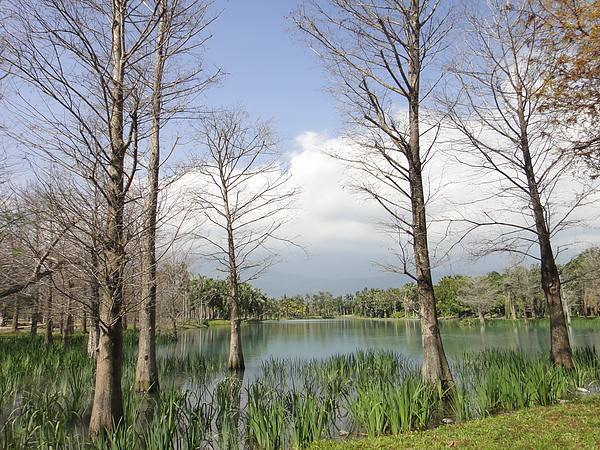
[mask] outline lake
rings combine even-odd
[[[350,353],[358,349],[379,349],[392,350],[419,363],[422,356],[419,320],[376,320],[347,318],[343,319],[265,321],[261,323],[245,323],[242,328],[243,349],[246,365],[246,377],[260,367],[262,361],[272,357],[279,358],[305,359],[320,358],[342,353]],[[458,320],[441,320],[440,325],[445,351],[450,360],[463,354],[488,348],[513,349],[519,348],[532,353],[549,351],[550,341],[548,321],[534,321],[527,327],[521,322],[499,320],[491,321],[483,328],[478,322],[472,326],[462,326]],[[181,332],[180,339],[175,345],[161,346],[159,353],[172,353],[183,356],[199,352],[227,359],[229,350],[229,326],[213,326],[206,328]],[[600,349],[600,320],[575,320],[569,330],[572,348],[592,345]]]

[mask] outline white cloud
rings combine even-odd
[[[365,246],[381,246],[383,239],[377,232],[374,218],[379,212],[373,205],[362,202],[347,185],[348,180],[347,171],[342,162],[325,154],[324,149],[341,145],[340,139],[328,139],[315,133],[305,133],[296,138],[299,152],[292,156],[290,163],[293,184],[300,186],[302,192],[297,202],[298,210],[298,219],[286,226],[290,233],[300,235],[302,240],[307,241],[311,247],[320,250],[347,250],[365,248]]]
[[[328,137],[311,131],[297,136],[294,152],[288,155],[291,183],[303,189],[297,200],[295,220],[286,223],[281,231],[288,237],[297,236],[300,243],[305,245],[309,257],[293,248],[281,255],[288,261],[272,268],[269,286],[276,285],[281,274],[332,280],[372,278],[374,287],[382,281],[380,269],[373,264],[377,262],[393,262],[389,248],[395,243],[382,233],[378,224],[388,218],[379,205],[361,198],[349,187],[351,172],[342,162],[327,155],[324,151],[345,145],[340,137]],[[447,234],[447,217],[457,217],[457,202],[463,212],[476,216],[486,209],[501,206],[501,199],[493,197],[486,202],[476,203],[470,202],[483,195],[483,189],[492,188],[493,175],[469,172],[465,167],[443,153],[435,154],[427,168],[426,182],[433,194],[427,210],[430,218],[430,246],[433,256],[441,257],[461,234],[457,229]],[[434,272],[437,277],[455,274],[483,274],[493,270],[503,271],[510,257],[496,255],[477,262],[468,259],[468,250],[462,253],[457,247],[448,260]],[[557,237],[556,244],[579,249],[566,252],[564,256],[572,257],[591,243],[599,243],[598,233],[590,229],[578,228]],[[326,288],[314,280],[305,282],[305,292],[314,292]],[[410,280],[397,276],[391,281],[399,286]],[[571,181],[563,190],[565,194],[572,185]],[[442,245],[437,245],[443,236],[445,240]],[[522,207],[513,201],[515,209]],[[261,279],[254,284],[261,287]],[[474,246],[475,236],[469,243]],[[591,206],[584,214],[593,210]],[[503,203],[510,207],[512,203]]]

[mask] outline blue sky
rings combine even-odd
[[[215,2],[214,8],[224,8],[218,20],[211,25],[212,36],[207,45],[207,58],[214,64],[229,74],[221,87],[211,89],[207,94],[206,102],[208,106],[234,105],[240,103],[250,112],[264,119],[274,119],[279,133],[291,140],[303,132],[310,131],[316,132],[333,131],[338,125],[332,102],[320,89],[323,83],[323,75],[311,50],[295,40],[290,30],[292,22],[285,18],[290,16],[296,5],[296,1],[276,0],[222,0]]]

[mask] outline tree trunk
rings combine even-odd
[[[441,381],[444,390],[452,388],[454,383],[443,347],[439,326],[431,270],[428,246],[427,223],[422,175],[422,164],[420,152],[420,78],[422,70],[422,60],[420,40],[421,36],[421,0],[411,0],[410,4],[411,12],[409,17],[410,43],[408,50],[408,76],[409,90],[408,94],[409,144],[405,150],[408,163],[412,220],[413,242],[416,270],[416,275],[420,304],[423,353],[423,362],[421,372],[423,380],[428,383],[434,383]]]
[[[150,157],[148,169],[148,175],[147,202],[145,212],[144,237],[144,251],[142,255],[142,302],[139,314],[139,346],[134,386],[139,392],[153,392],[159,389],[158,371],[156,359],[156,300],[157,278],[156,241],[160,159],[160,136],[162,101],[162,87],[163,71],[165,60],[165,39],[167,15],[166,0],[160,0],[158,34],[155,55],[155,64],[153,77],[151,127],[150,134]],[[175,338],[177,337],[175,325]]]
[[[12,331],[17,333],[18,329],[20,310],[20,303],[18,295],[14,295],[14,305],[13,312],[12,327]]]
[[[40,303],[39,305],[40,297],[40,293],[39,289],[40,288],[36,289],[36,293],[33,305],[33,310],[31,316],[31,322],[30,333],[35,336],[37,333],[38,324],[40,316]]]
[[[245,365],[242,348],[241,327],[241,322],[239,310],[239,295],[237,283],[233,278],[231,284],[231,295],[230,318],[231,325],[230,344],[230,349],[228,366],[231,371],[245,370]]]
[[[573,368],[572,352],[569,340],[561,296],[561,283],[551,244],[550,233],[546,220],[545,211],[541,198],[529,146],[528,123],[525,117],[526,106],[522,93],[522,87],[517,87],[518,110],[520,129],[520,145],[524,163],[524,171],[527,179],[530,203],[534,217],[538,242],[540,250],[541,268],[541,283],[546,298],[550,320],[551,348],[551,358],[554,364],[568,368]]]
[[[509,295],[510,303],[510,309],[511,319],[513,320],[517,320],[517,316],[516,301],[514,294],[511,292],[507,295]]]
[[[423,350],[423,363],[421,372],[423,380],[429,383],[434,383],[441,381],[444,389],[452,388],[454,383],[443,347],[438,321],[434,291],[431,273],[428,249],[425,206],[419,161],[416,157],[411,166],[411,193],[414,229],[414,250],[417,274],[417,282],[420,304],[420,314]]]
[[[90,324],[88,338],[87,347],[87,351],[88,357],[93,358],[97,357],[99,349],[100,329],[99,322],[99,318],[96,316],[90,316]]]
[[[560,291],[560,277],[554,259],[550,245],[549,239],[539,246],[542,247],[542,286],[547,300],[550,319],[551,354],[551,358],[554,364],[568,368],[574,368],[572,354]]]
[[[64,316],[64,323],[62,327],[61,326],[62,332],[62,345],[67,346],[69,342],[69,338],[73,331],[73,322],[72,305],[72,301],[70,296],[67,303],[67,309]]]
[[[94,392],[94,399],[89,428],[91,437],[95,438],[104,431],[120,424],[123,417],[123,409],[121,384],[122,352],[122,337],[121,320],[117,319],[113,325],[107,328],[101,327],[96,370],[96,380]]]
[[[52,344],[53,340],[53,328],[52,309],[53,297],[52,287],[48,285],[48,295],[46,300],[45,315],[46,316],[45,321],[45,325],[44,340],[45,344]]]
[[[99,348],[100,328],[100,314],[99,310],[100,304],[100,297],[99,286],[97,278],[99,271],[98,263],[99,263],[95,250],[92,249],[91,258],[95,273],[94,273],[90,283],[90,306],[89,310],[90,324],[90,328],[88,336],[87,351],[89,358],[97,357]]]
[[[87,313],[85,309],[84,309],[82,310],[81,311],[81,331],[84,335],[85,334],[88,332],[87,325]]]
[[[110,163],[108,169],[108,183],[106,191],[107,205],[107,221],[103,246],[105,265],[101,292],[100,319],[101,323],[94,398],[89,428],[89,436],[94,439],[105,430],[109,430],[121,423],[123,416],[123,402],[121,386],[122,360],[123,275],[126,261],[124,238],[124,210],[126,190],[124,181],[127,144],[124,141],[124,90],[126,53],[125,48],[125,11],[128,3],[123,0],[113,0],[112,35],[112,49],[111,110],[109,127],[110,143]]]

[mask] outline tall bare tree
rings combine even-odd
[[[216,267],[226,272],[230,282],[230,310],[231,332],[229,366],[230,370],[243,370],[245,366],[242,347],[239,285],[244,282],[254,279],[280,259],[280,251],[273,245],[277,242],[292,245],[293,241],[279,234],[297,190],[286,186],[290,176],[281,167],[279,144],[269,122],[251,121],[247,113],[239,108],[206,114],[198,128],[198,147],[206,152],[193,161],[185,180],[198,186],[189,190],[193,207],[206,219],[205,231],[196,236],[206,244],[207,251],[201,252],[204,257],[216,263]]]
[[[408,235],[412,252],[403,246],[399,252],[403,254],[402,267],[392,269],[410,275],[418,284],[423,350],[422,378],[428,382],[441,381],[445,387],[453,387],[453,380],[444,351],[439,328],[432,280],[425,193],[423,175],[432,148],[421,149],[423,134],[420,113],[425,96],[422,92],[424,74],[442,48],[449,29],[447,18],[447,2],[420,0],[330,0],[326,2],[307,0],[293,20],[333,77],[332,92],[340,100],[348,125],[348,135],[359,150],[355,154],[341,156],[364,174],[357,187],[382,206],[389,215],[394,229],[402,239]]]
[[[127,239],[125,217],[127,198],[137,167],[139,148],[137,144],[140,110],[142,62],[148,59],[147,43],[156,27],[158,14],[144,3],[116,0],[112,2],[78,2],[70,0],[48,0],[30,1],[12,0],[5,2],[6,19],[2,23],[3,62],[7,64],[15,83],[24,83],[33,94],[12,99],[12,110],[27,130],[27,134],[12,134],[40,157],[72,170],[98,189],[106,206],[104,226],[98,238],[102,251],[99,255],[100,332],[93,406],[89,431],[92,438],[119,423],[123,415],[121,380],[122,352],[122,321],[124,309],[124,283]]]
[[[205,75],[201,64],[196,62],[186,71],[181,70],[175,71],[176,75],[170,74],[169,70],[178,60],[183,66],[185,57],[188,61],[196,56],[204,43],[203,30],[215,19],[207,14],[212,1],[206,0],[190,1],[176,0],[156,0],[156,12],[158,16],[154,53],[154,63],[150,85],[150,106],[149,154],[147,169],[147,186],[144,225],[144,250],[142,254],[142,301],[139,312],[140,335],[135,380],[135,387],[140,391],[154,391],[159,388],[159,384],[155,353],[157,268],[156,239],[158,223],[159,176],[160,168],[166,158],[161,156],[161,142],[160,133],[166,122],[174,115],[188,109],[188,105],[196,94],[217,79],[218,74]]]
[[[460,159],[483,174],[486,191],[484,215],[478,212],[468,220],[474,230],[488,227],[495,230],[493,235],[487,234],[481,247],[483,254],[494,252],[520,253],[537,259],[541,266],[541,280],[549,311],[551,335],[551,356],[554,363],[567,367],[573,367],[572,354],[563,310],[561,284],[551,237],[573,224],[575,210],[590,200],[591,188],[582,184],[570,184],[572,158],[560,150],[559,144],[555,138],[557,118],[549,111],[542,110],[542,100],[539,94],[544,89],[546,80],[535,42],[541,37],[535,21],[529,23],[528,18],[535,15],[534,3],[527,0],[507,4],[500,0],[490,0],[476,14],[473,8],[467,14],[471,25],[463,60],[452,68],[459,83],[459,93],[453,89],[450,94],[450,117],[453,127],[461,132],[464,138],[456,142],[456,150],[472,152],[472,157],[461,154]]]

